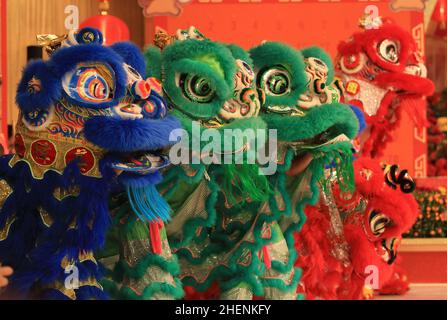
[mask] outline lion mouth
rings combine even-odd
[[[120,155],[116,156],[116,160],[111,163],[111,167],[115,170],[121,173],[123,172],[136,174],[139,175],[145,175],[149,174],[154,173],[169,166],[171,163],[168,156],[161,150],[145,152],[136,152],[124,155]]]
[[[291,143],[295,147],[299,149],[314,149],[319,148],[324,146],[336,144],[342,142],[348,142],[351,140],[344,134],[339,134],[334,126],[328,129],[311,138]]]

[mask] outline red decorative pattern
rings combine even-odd
[[[47,140],[38,140],[31,144],[31,155],[33,160],[38,164],[44,166],[50,166],[55,162],[57,153],[55,145],[51,142]]]
[[[89,149],[82,147],[77,147],[79,148],[70,149],[72,150],[68,151],[65,157],[65,161],[66,165],[75,160],[78,159],[79,161],[78,165],[79,165],[81,173],[84,174],[88,173],[94,166],[95,164],[95,158],[93,154]]]

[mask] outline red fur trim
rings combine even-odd
[[[431,80],[417,76],[409,74],[401,73],[380,73],[375,79],[375,83],[379,84],[380,87],[385,87],[392,88],[396,91],[404,90],[406,93],[410,93],[423,96],[431,96],[434,92],[435,88],[434,84]]]
[[[389,91],[382,100],[380,106],[376,115],[368,118],[367,121],[370,126],[370,135],[364,144],[362,152],[363,156],[369,156],[374,158],[382,156],[387,144],[393,140],[393,132],[399,124],[401,116],[399,108],[395,110],[391,109],[393,106],[393,102],[397,95],[395,92]],[[394,117],[393,121],[390,120]]]
[[[399,189],[393,189],[385,183],[384,174],[379,161],[369,158],[361,158],[355,161],[354,165],[356,185],[356,190],[365,198],[369,200],[369,204],[377,210],[379,210],[391,218],[395,222],[394,226],[389,228],[382,236],[385,237],[399,236],[410,229],[415,222],[419,213],[419,207],[413,195],[404,193]],[[362,172],[366,169],[372,171],[368,181],[366,177]]]
[[[354,162],[356,186],[356,192],[350,202],[345,200],[339,203],[345,209],[353,209],[353,203],[358,201],[359,197],[367,199],[369,206],[384,213],[392,219],[394,225],[388,228],[377,240],[371,241],[366,234],[362,224],[355,219],[344,219],[344,235],[349,247],[350,265],[345,265],[332,255],[334,244],[330,237],[330,219],[327,207],[322,202],[317,206],[306,208],[307,221],[300,233],[295,235],[295,245],[300,255],[295,265],[303,269],[302,284],[298,290],[305,293],[307,297],[326,299],[362,299],[366,276],[365,272],[367,267],[372,265],[378,267],[378,283],[381,288],[392,279],[395,269],[394,265],[388,265],[376,251],[376,247],[380,247],[382,239],[389,237],[399,237],[412,226],[418,214],[418,206],[413,196],[393,189],[385,183],[384,173],[379,162],[370,158],[361,158]],[[334,185],[334,195],[337,200],[341,198],[338,187]],[[366,212],[359,218],[365,218]]]
[[[385,283],[383,287],[379,291],[379,295],[402,295],[409,291],[409,284],[407,276],[405,271],[401,265],[402,258],[399,256],[393,266],[393,273],[389,281]]]
[[[306,223],[300,233],[295,234],[295,244],[299,254],[299,258],[295,265],[303,269],[303,275],[300,281],[304,284],[300,290],[305,292],[306,297],[320,298],[328,300],[337,298],[337,290],[342,281],[343,269],[342,264],[331,255],[332,245],[328,237],[328,231],[330,227],[330,222],[324,205],[313,207],[307,207],[306,212],[307,218]]]
[[[206,291],[204,292],[200,292],[196,291],[193,287],[189,286],[185,286],[184,288],[185,294],[185,300],[215,300],[219,298],[220,294],[220,289],[218,283],[213,283],[211,287]]]

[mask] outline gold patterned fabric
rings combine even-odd
[[[0,207],[4,207],[3,206],[6,200],[13,191],[12,189],[7,182],[7,181],[2,179],[1,181],[0,179]]]
[[[47,117],[43,123],[37,127],[27,123],[21,114],[16,129],[16,148],[17,152],[12,158],[9,164],[12,167],[19,162],[24,162],[28,164],[35,179],[43,179],[46,172],[53,171],[62,174],[68,163],[79,158],[79,163],[82,174],[90,177],[101,178],[101,174],[99,168],[99,160],[104,156],[105,151],[84,139],[83,134],[83,129],[85,121],[88,117],[99,115],[104,115],[108,111],[84,108],[76,106],[62,100],[52,107]]]
[[[12,189],[6,181],[6,180],[1,179],[3,180],[0,180],[0,209],[4,204],[7,199],[11,194],[13,191]],[[14,215],[7,220],[5,225],[3,229],[0,229],[0,241],[3,241],[7,239],[9,232],[10,229],[12,225],[15,221],[16,219]]]

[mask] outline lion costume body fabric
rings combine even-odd
[[[296,258],[292,233],[299,230],[304,221],[303,208],[306,203],[314,203],[318,198],[318,183],[323,176],[325,164],[330,164],[335,159],[351,162],[351,145],[348,139],[354,137],[358,129],[357,118],[348,106],[335,103],[331,111],[331,102],[339,102],[331,94],[340,95],[335,87],[326,88],[328,68],[319,60],[327,70],[325,76],[316,76],[315,63],[310,69],[314,76],[305,74],[305,63],[301,53],[290,47],[277,43],[266,43],[250,51],[250,57],[241,50],[231,46],[233,54],[243,58],[245,62],[253,60],[254,71],[250,72],[249,83],[256,83],[259,94],[265,93],[266,103],[261,109],[261,117],[268,125],[268,129],[278,130],[279,149],[276,160],[278,167],[276,173],[268,177],[273,193],[264,201],[249,199],[245,203],[240,195],[236,204],[232,204],[225,190],[221,188],[211,210],[216,215],[215,222],[204,231],[196,218],[200,236],[176,250],[180,258],[182,279],[187,287],[187,298],[205,299],[214,298],[249,299],[256,295],[268,299],[297,299],[296,288],[302,272],[293,265]],[[286,172],[291,168],[294,157],[298,158],[308,153],[315,154],[315,159],[306,173],[294,178],[287,179]],[[196,200],[194,206],[184,206],[181,215],[188,217],[195,210],[203,214],[211,208],[203,205],[196,206]],[[317,90],[324,91],[316,104],[312,93],[303,98],[303,107],[299,102],[301,96],[307,93],[318,83]],[[315,48],[308,50],[328,59],[327,55]],[[236,184],[231,176],[224,174],[221,178]],[[172,225],[168,225],[174,236],[179,234]],[[338,117],[333,116],[333,109],[338,110]],[[177,197],[166,197],[172,201]],[[183,206],[187,201],[181,200]]]
[[[392,292],[395,285],[399,291],[408,286],[393,275],[398,244],[403,233],[409,230],[414,222],[418,211],[416,202],[410,194],[395,191],[386,185],[381,172],[380,158],[387,143],[392,140],[393,131],[398,127],[402,110],[406,110],[418,125],[424,125],[424,117],[418,109],[424,102],[425,96],[433,93],[433,83],[426,78],[426,69],[423,64],[414,41],[409,34],[388,20],[384,20],[376,28],[354,34],[350,39],[340,44],[336,67],[337,74],[343,80],[345,88],[344,101],[357,106],[363,110],[366,120],[366,128],[360,135],[355,144],[360,157],[355,163],[356,191],[351,197],[346,195],[341,197],[336,183],[331,185],[323,200],[318,206],[307,208],[308,221],[303,230],[297,237],[297,247],[303,254],[296,263],[304,269],[303,280],[300,287],[300,292],[305,292],[309,298],[338,299],[354,299],[373,298],[375,289],[381,289],[390,280],[394,281],[386,287],[387,292]],[[393,182],[409,181],[405,171],[399,173],[393,165]],[[364,280],[375,271],[379,279],[372,284]],[[389,238],[383,237],[381,233],[387,230],[394,235]],[[379,234],[374,230],[376,221],[381,228]],[[367,179],[361,174],[369,172]],[[372,211],[374,204],[377,208]]]
[[[200,153],[198,164],[181,164],[168,169],[160,189],[173,209],[173,219],[166,225],[167,237],[171,248],[180,261],[174,275],[179,277],[186,289],[186,298],[252,299],[255,295],[270,299],[297,299],[296,289],[301,273],[294,266],[296,255],[293,243],[293,231],[298,230],[303,222],[302,209],[306,201],[315,201],[315,195],[295,199],[287,192],[286,171],[292,166],[292,159],[307,152],[305,147],[298,153],[296,146],[302,144],[300,140],[309,141],[308,145],[318,156],[313,169],[317,171],[312,180],[313,188],[318,188],[317,183],[322,176],[324,166],[346,150],[350,161],[350,144],[347,138],[337,145],[337,137],[343,134],[354,138],[358,125],[356,118],[348,106],[334,105],[339,111],[339,117],[332,117],[327,106],[308,114],[297,107],[297,100],[308,90],[304,59],[298,51],[277,43],[269,43],[253,50],[250,55],[235,45],[228,46],[210,41],[194,28],[181,30],[173,37],[163,33],[158,34],[156,42],[163,50],[152,48],[147,51],[149,73],[156,76],[162,75],[164,90],[176,116],[186,130],[189,143],[194,137],[193,123],[199,123],[201,129],[213,129],[222,132],[226,129],[279,129],[282,142],[276,162],[279,167],[276,174],[266,177],[259,174],[260,165],[243,162],[239,164],[205,164]],[[223,145],[221,154],[230,152],[234,156],[249,149],[239,148],[227,149]],[[327,80],[318,78],[311,82],[319,83],[323,90]],[[314,126],[320,115],[326,123]],[[158,298],[141,292],[139,298]],[[167,265],[157,264],[158,268],[168,272]],[[329,102],[331,94],[317,104]],[[199,151],[190,145],[193,155]],[[115,276],[114,281],[120,285],[120,278]],[[154,66],[154,61],[159,61],[159,67]],[[249,143],[243,135],[241,141]]]
[[[16,154],[0,158],[1,196],[0,229],[0,261],[15,269],[3,297],[33,299],[102,299],[107,297],[99,283],[102,275],[101,267],[94,257],[94,252],[103,246],[110,219],[108,207],[110,194],[124,186],[137,192],[151,192],[160,178],[157,168],[162,158],[156,151],[170,145],[169,133],[180,125],[174,118],[166,117],[166,104],[157,92],[157,81],[153,79],[144,80],[145,62],[138,48],[130,43],[118,43],[111,47],[102,46],[102,34],[94,29],[86,28],[77,33],[72,32],[58,43],[49,47],[50,59],[33,61],[25,69],[17,91],[17,102],[20,112],[15,139]],[[165,219],[169,211],[154,208],[153,213],[160,213],[159,219]]]
[[[356,191],[348,198],[340,192],[337,186],[333,186],[334,196],[329,203],[323,202],[318,206],[308,207],[306,211],[308,219],[301,233],[297,234],[296,242],[301,255],[296,264],[303,268],[303,277],[300,291],[305,293],[309,299],[355,299],[372,298],[374,289],[378,289],[391,279],[398,248],[403,233],[409,230],[416,220],[418,213],[418,206],[414,198],[410,193],[414,190],[414,183],[405,170],[399,171],[396,166],[388,166],[384,171],[377,161],[369,158],[362,158],[355,161]],[[334,231],[332,216],[340,214],[343,236],[339,237]],[[341,247],[347,254],[344,258],[338,251]],[[375,275],[374,281],[367,281],[370,274]]]
[[[221,234],[228,232],[219,229],[220,207],[231,206],[248,200],[256,202],[267,198],[269,190],[267,178],[258,174],[259,168],[256,163],[249,164],[245,158],[247,148],[255,142],[240,134],[230,141],[230,147],[225,142],[227,137],[232,138],[231,129],[242,130],[249,128],[255,131],[266,128],[264,122],[257,116],[263,101],[263,93],[257,90],[253,83],[253,73],[244,51],[234,46],[230,47],[206,39],[199,31],[192,27],[188,30],[180,30],[175,37],[171,37],[163,33],[157,35],[158,47],[150,47],[146,53],[149,74],[162,76],[165,94],[172,108],[172,114],[181,122],[184,129],[182,140],[178,146],[184,149],[187,159],[168,169],[159,189],[172,207],[172,220],[165,226],[169,248],[165,248],[179,258],[179,265],[154,262],[154,266],[181,279],[183,285],[197,285],[205,288],[218,278],[224,284],[223,275],[227,275],[228,279],[236,279],[234,274],[240,274],[234,257],[219,257],[232,262],[218,262],[196,271],[200,264],[214,254],[229,252],[222,248],[226,242],[213,240]],[[136,281],[128,292],[136,292],[139,299],[158,299],[160,295],[148,294],[157,286],[155,290],[172,298],[179,298],[179,294],[175,295],[164,285],[151,281],[149,275],[131,273],[127,270],[121,270],[116,264],[113,281],[118,287],[123,284],[119,275],[124,273],[124,278],[131,277]],[[219,150],[211,151],[212,157],[231,156],[229,164],[203,160],[209,153],[201,154],[209,141],[200,140],[202,132],[217,133],[222,139]],[[151,258],[136,256],[140,266]],[[130,298],[122,287],[118,292],[125,298]],[[142,291],[136,283],[145,284],[146,289]],[[240,164],[235,163],[236,157],[242,157]],[[123,208],[129,210],[129,204],[123,203]],[[234,256],[239,256],[241,252],[236,252]]]

